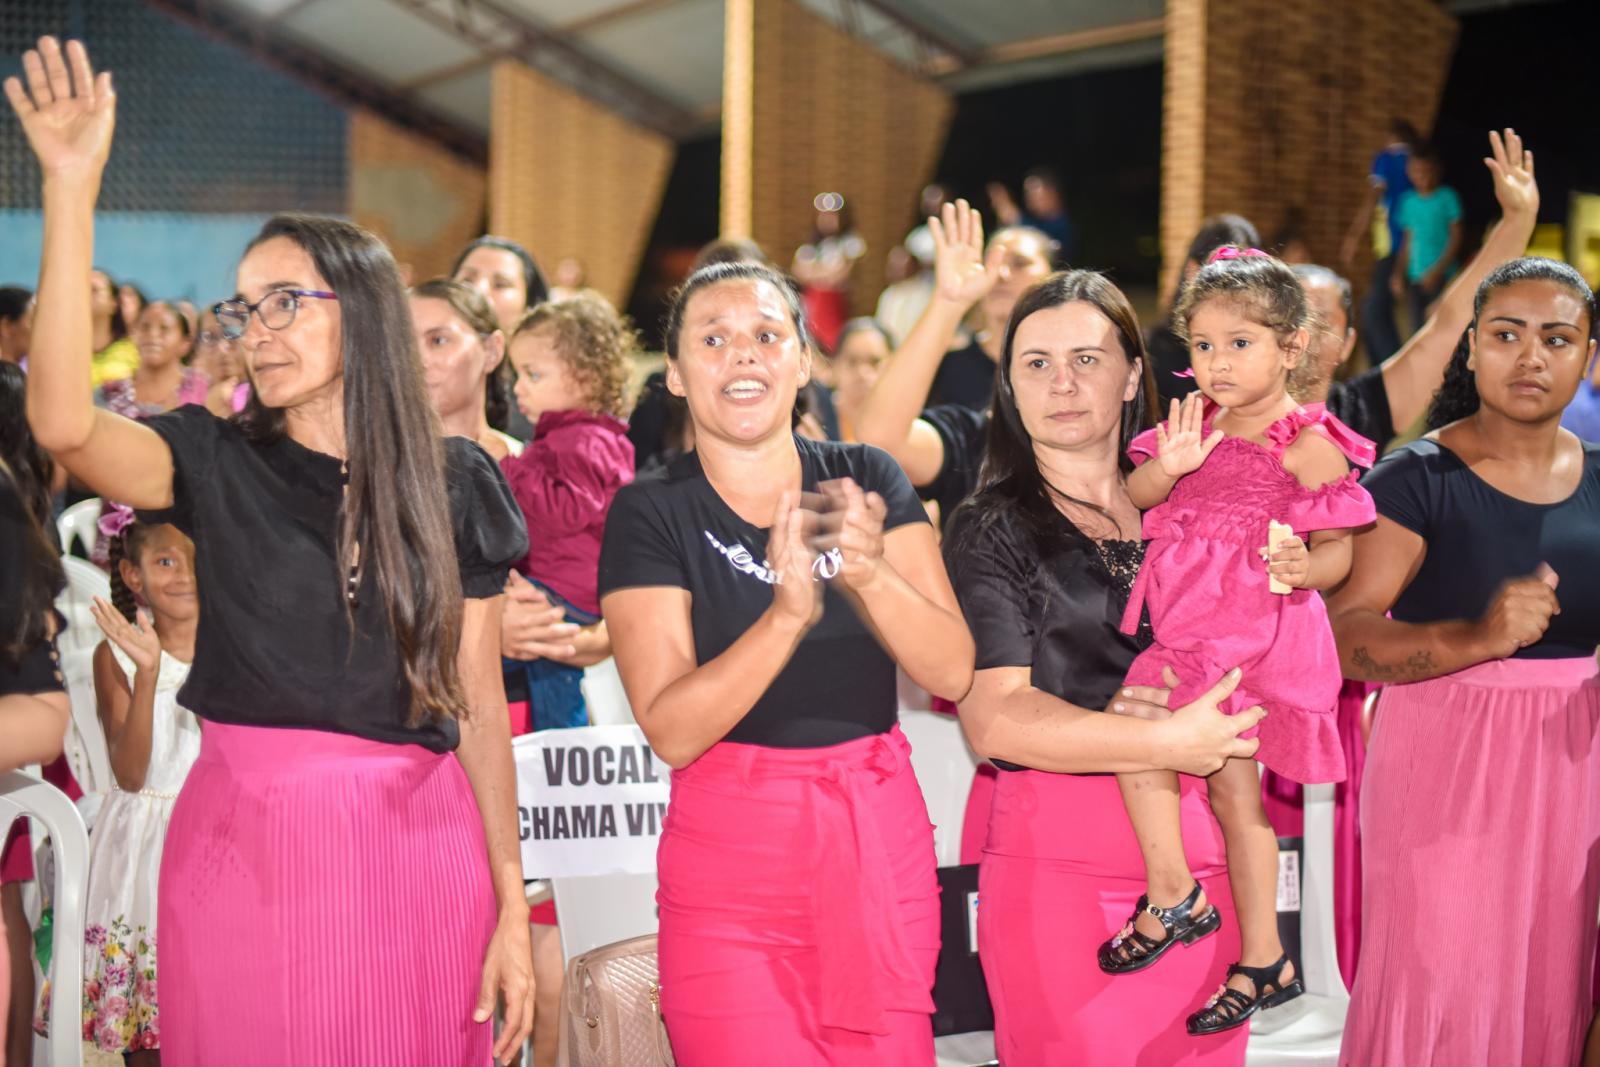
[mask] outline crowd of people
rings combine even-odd
[[[867,252],[837,193],[818,196],[816,233],[783,271],[748,240],[709,245],[666,309],[663,369],[635,388],[641,340],[568,259],[551,287],[527,248],[496,235],[471,242],[447,276],[407,284],[381,240],[341,219],[279,214],[244,249],[231,295],[203,309],[144,295],[93,266],[95,206],[113,137],[117,93],[80,44],[44,39],[4,88],[42,170],[43,242],[39,287],[0,290],[0,770],[38,762],[73,792],[60,752],[69,716],[53,603],[65,580],[53,519],[65,499],[102,500],[94,559],[113,591],[94,606],[93,693],[114,776],[93,822],[84,945],[84,990],[33,993],[31,943],[14,887],[33,876],[24,836],[13,831],[0,860],[7,1063],[26,1063],[30,1029],[67,1029],[133,1065],[463,1063],[555,1062],[564,964],[554,906],[528,902],[517,841],[511,736],[587,724],[582,671],[613,655],[638,726],[673,774],[658,862],[660,1006],[677,1063],[931,1064],[941,908],[927,811],[898,722],[901,676],[955,714],[984,764],[969,797],[962,859],[980,864],[977,939],[1003,1064],[1243,1063],[1250,1020],[1304,992],[1278,931],[1273,783],[1347,782],[1346,815],[1361,827],[1359,881],[1340,890],[1343,966],[1356,975],[1341,1062],[1353,1065],[1591,1063],[1600,878],[1599,599],[1600,445],[1585,439],[1597,387],[1595,295],[1571,266],[1523,255],[1539,209],[1532,155],[1513,131],[1490,134],[1486,163],[1501,216],[1466,256],[1458,200],[1415,131],[1398,125],[1344,251],[1373,229],[1377,267],[1360,308],[1340,271],[1275,255],[1239,214],[1205,220],[1171,301],[1148,332],[1113,280],[1084,266],[1059,179],[1046,169],[988,192],[996,221],[932,186],[875,318],[852,318],[851,266]],[[1371,687],[1382,686],[1370,742],[1356,723]],[[1347,371],[1361,340],[1372,365]]]

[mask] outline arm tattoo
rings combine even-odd
[[[1387,664],[1374,661],[1366,646],[1360,646],[1353,650],[1351,657],[1352,663],[1363,676],[1374,681],[1405,682],[1422,680],[1436,676],[1441,672],[1435,667],[1430,650],[1424,650],[1410,654],[1402,664]]]

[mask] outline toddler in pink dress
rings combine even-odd
[[[1143,510],[1148,549],[1123,622],[1124,632],[1134,633],[1146,609],[1155,639],[1130,667],[1127,686],[1172,684],[1171,708],[1195,699],[1234,667],[1242,676],[1222,710],[1264,707],[1256,759],[1232,759],[1208,780],[1210,804],[1224,832],[1231,885],[1241,927],[1242,953],[1222,989],[1187,1021],[1191,1034],[1210,1034],[1241,1025],[1257,1011],[1289,1000],[1303,991],[1278,938],[1276,916],[1277,844],[1263,808],[1257,761],[1300,783],[1342,781],[1346,770],[1335,713],[1343,677],[1320,590],[1336,586],[1349,573],[1352,530],[1374,521],[1374,505],[1350,465],[1371,466],[1375,448],[1318,405],[1299,406],[1288,394],[1289,375],[1304,357],[1312,314],[1298,280],[1284,264],[1258,250],[1221,249],[1185,288],[1175,319],[1186,329],[1198,392],[1172,405],[1170,420],[1132,441],[1128,494]],[[1171,947],[1207,936],[1221,926],[1182,855],[1176,773],[1152,771],[1119,775],[1119,784],[1146,863],[1147,893],[1130,924],[1100,948],[1099,963],[1107,973],[1129,973],[1151,965]],[[1294,530],[1269,553],[1269,524],[1275,520]],[[1286,594],[1271,592],[1270,578],[1290,588]]]

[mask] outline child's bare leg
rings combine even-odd
[[[1276,893],[1278,874],[1278,851],[1276,833],[1265,815],[1258,767],[1254,760],[1234,758],[1208,779],[1210,803],[1225,836],[1230,882],[1241,935],[1241,965],[1252,967],[1269,967],[1284,954],[1277,926]],[[1233,976],[1227,984],[1252,997],[1257,994],[1252,982],[1244,976]],[[1282,985],[1294,978],[1293,965],[1286,965],[1279,977]]]
[[[1149,903],[1156,907],[1169,908],[1181,903],[1197,884],[1188,867],[1182,844],[1177,773],[1169,771],[1148,771],[1117,775],[1119,787],[1145,863]],[[1135,920],[1135,929],[1153,939],[1162,941],[1166,935],[1160,921],[1143,910]],[[1203,891],[1192,912],[1196,917],[1207,908]]]

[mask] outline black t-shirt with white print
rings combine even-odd
[[[599,595],[627,588],[664,586],[689,590],[696,661],[702,665],[724,652],[771,606],[773,593],[764,559],[769,530],[745,522],[724,502],[707,480],[696,454],[676,458],[659,476],[641,478],[619,490],[608,514],[599,569]],[[819,556],[812,573],[824,584],[822,619],[806,633],[794,654],[764,694],[724,739],[781,748],[823,747],[890,730],[898,713],[895,665],[831,577],[837,565],[833,556]],[[847,476],[885,498],[885,530],[928,519],[904,473],[885,452],[869,446],[814,441],[797,436],[804,490],[815,490],[819,482]]]

